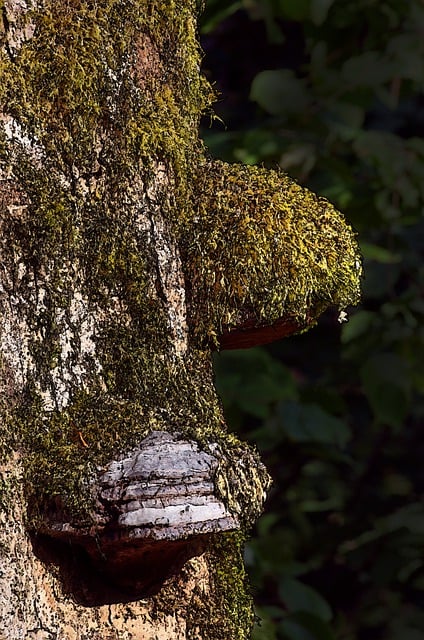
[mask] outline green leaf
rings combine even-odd
[[[401,266],[399,263],[391,265],[384,265],[373,260],[366,265],[365,272],[365,276],[363,284],[363,292],[366,297],[386,300],[391,294],[401,271]]]
[[[255,608],[255,612],[259,620],[256,622],[252,632],[252,640],[277,640],[277,632],[276,627],[274,623],[269,614],[265,609],[259,608]]]
[[[334,633],[328,624],[318,617],[312,614],[302,612],[288,617],[279,624],[279,629],[283,632],[283,637],[288,640],[336,640]]]
[[[338,102],[331,103],[327,106],[328,112],[332,119],[332,128],[337,131],[340,138],[348,142],[355,139],[358,135],[358,132],[363,124],[365,116],[365,112],[363,108],[345,101],[336,101]]]
[[[279,10],[280,15],[289,19],[299,21],[307,18],[309,10],[310,4],[310,0],[277,0],[277,3]]]
[[[405,528],[411,533],[421,536],[424,536],[424,504],[416,502],[404,506],[385,518],[377,520],[376,525],[377,529],[384,532],[389,532]]]
[[[395,70],[389,60],[383,57],[381,53],[377,51],[367,51],[356,56],[351,57],[347,59],[342,68],[342,77],[345,83],[354,87],[359,87],[364,86],[373,88],[377,85],[385,83],[393,77]]]
[[[284,640],[315,640],[316,636],[312,634],[302,625],[297,622],[290,619],[286,619],[279,624],[279,630],[282,632]]]
[[[241,0],[230,2],[227,0],[208,0],[205,7],[205,11],[200,15],[200,27],[202,33],[207,34],[213,31],[220,23],[233,14],[242,7],[242,1]]]
[[[379,209],[383,211],[393,209],[392,195],[393,185],[396,184],[396,188],[401,193],[405,191],[402,181],[409,180],[413,155],[408,148],[408,142],[391,132],[386,131],[364,130],[357,136],[352,145],[355,152],[362,161],[377,171],[380,180],[379,188],[375,190],[375,202]]]
[[[395,631],[393,629],[391,636],[390,635],[391,640],[422,640],[424,631],[423,629],[415,629],[406,625],[402,625],[402,622],[396,625]]]
[[[279,419],[282,428],[288,437],[295,442],[314,442],[335,445],[341,448],[345,447],[351,436],[349,429],[343,421],[331,415],[315,404],[301,404],[291,401],[287,401],[279,405],[278,412]]]
[[[284,69],[276,70],[263,71],[257,74],[252,83],[250,96],[251,100],[256,101],[264,110],[273,115],[280,115],[296,113],[300,112],[306,109],[309,103],[309,96],[304,81],[297,78],[291,70]]]
[[[311,614],[324,621],[328,621],[332,619],[333,615],[331,609],[328,604],[320,594],[310,587],[304,584],[295,578],[285,576],[280,580],[279,587],[279,595],[288,611],[292,613],[303,612]]]
[[[361,242],[360,245],[363,256],[368,259],[384,264],[391,264],[400,262],[402,258],[401,255],[378,245],[366,242]]]
[[[214,360],[216,379],[216,386],[225,408],[235,407],[245,413],[260,418],[268,417],[271,405],[284,398],[296,396],[296,389],[292,374],[284,365],[260,348],[245,350],[237,350],[219,353],[215,355]]]
[[[372,330],[376,320],[376,315],[374,312],[366,311],[360,311],[349,317],[349,321],[342,326],[341,339],[342,343],[346,344],[362,336]]]
[[[335,0],[311,0],[310,11],[310,15],[313,23],[318,26],[322,25],[325,21],[327,17],[329,9],[333,5]]]
[[[259,536],[264,536],[268,534],[272,528],[279,520],[279,516],[274,513],[266,513],[260,517],[256,524],[257,531]]]
[[[410,386],[410,379],[405,361],[395,354],[391,353],[381,353],[370,357],[362,367],[360,373],[366,395],[376,418],[380,423],[388,425],[396,429],[400,428],[407,414],[409,408]]]

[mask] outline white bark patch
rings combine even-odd
[[[0,121],[3,126],[3,130],[8,141],[13,144],[19,144],[28,154],[35,163],[39,166],[41,166],[41,162],[45,157],[45,152],[44,148],[38,140],[33,135],[29,135],[21,124],[12,117],[5,114],[0,114]]]
[[[182,265],[175,241],[171,239],[167,233],[167,227],[163,218],[156,215],[152,223],[152,233],[155,246],[159,271],[163,294],[166,298],[169,322],[169,326],[175,347],[176,353],[180,356],[186,353],[188,346],[187,342],[188,334],[186,311],[185,289],[184,282],[182,275]]]
[[[54,312],[53,321],[58,331],[55,360],[48,373],[48,384],[39,380],[37,361],[33,356],[33,346],[37,341],[42,345],[45,339],[41,325],[36,331],[31,324],[35,317],[39,318],[52,312],[48,307],[47,283],[35,283],[29,278],[24,263],[19,263],[17,270],[18,277],[15,282],[8,281],[7,275],[0,279],[0,310],[2,318],[0,329],[0,347],[2,356],[14,376],[14,387],[18,390],[22,390],[30,377],[34,380],[46,410],[61,409],[65,408],[69,402],[73,390],[84,388],[86,382],[96,376],[100,378],[101,366],[96,356],[96,348],[94,336],[97,314],[91,311],[87,299],[76,288],[68,307],[58,309]],[[25,299],[21,292],[25,289],[21,281],[26,277],[25,290]]]
[[[29,347],[31,335],[26,316],[22,311],[22,307],[25,303],[21,296],[8,292],[4,286],[0,278],[0,311],[2,319],[0,327],[0,345],[2,357],[6,362],[10,371],[13,372],[14,380],[13,386],[18,390],[22,390],[25,384],[28,369],[33,365]],[[21,278],[25,271],[24,265],[19,265],[18,272]],[[10,292],[10,283],[8,289]]]
[[[62,328],[59,339],[60,353],[58,360],[59,364],[50,372],[54,393],[44,394],[46,407],[50,409],[56,408],[63,409],[69,403],[71,390],[77,388],[83,388],[87,375],[101,375],[101,366],[96,356],[96,346],[93,338],[95,330],[95,315],[89,313],[88,301],[84,298],[80,292],[76,291],[68,309],[62,309],[57,312],[56,319],[58,326]]]
[[[177,244],[175,238],[171,236],[169,222],[165,220],[162,214],[160,201],[170,188],[168,175],[164,164],[158,164],[156,168],[154,185],[147,190],[148,208],[151,212],[151,226],[150,231],[152,244],[156,255],[159,283],[162,294],[166,301],[170,331],[172,336],[176,354],[182,357],[188,350],[188,334],[185,286],[182,264]]]
[[[11,56],[15,57],[24,43],[33,37],[35,29],[35,25],[29,21],[28,14],[34,3],[29,0],[4,0],[4,16],[3,21],[6,34],[7,48]]]

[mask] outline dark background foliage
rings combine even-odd
[[[421,431],[424,418],[424,220],[424,6],[421,0],[207,0],[201,24],[205,71],[220,95],[214,111],[218,117],[204,122],[203,137],[212,155],[226,160],[280,166],[300,182],[334,202],[357,231],[365,266],[362,306],[351,311],[349,323],[339,326],[335,312],[328,312],[311,332],[263,348],[219,353],[215,360],[217,381],[230,427],[258,445],[274,479],[274,489],[246,552],[246,563],[252,578],[258,618],[254,640],[421,640],[424,636],[424,442]]]

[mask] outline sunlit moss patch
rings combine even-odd
[[[255,317],[258,325],[271,324],[281,318],[293,319],[302,327],[311,324],[324,309],[332,304],[341,309],[358,302],[360,291],[361,259],[354,234],[340,213],[326,200],[303,188],[281,171],[214,161],[201,165],[197,178],[197,211],[188,232],[187,245],[189,280],[192,292],[193,323],[194,331],[200,338],[215,338],[226,328],[242,325],[246,316]]]

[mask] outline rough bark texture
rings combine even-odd
[[[211,102],[211,88],[200,78],[194,0],[2,0],[0,27],[0,350],[1,419],[0,550],[0,639],[164,639],[235,640],[249,637],[253,616],[241,558],[244,535],[261,511],[269,479],[255,451],[228,434],[213,384],[210,351],[218,346],[246,346],[308,327],[330,303],[343,307],[357,298],[360,266],[352,233],[335,209],[278,173],[208,162],[197,134],[199,115]]]

